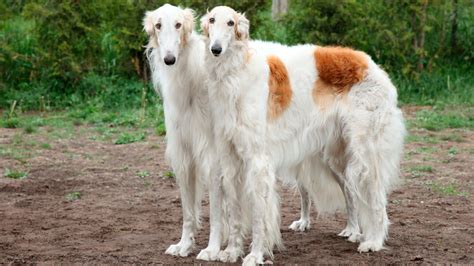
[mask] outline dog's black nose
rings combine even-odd
[[[165,64],[168,65],[173,65],[176,61],[176,60],[175,56],[170,55],[166,55],[164,59]]]
[[[211,53],[212,51],[213,55],[218,56],[220,55],[222,51],[222,47],[220,45],[216,44],[214,44],[211,48]]]

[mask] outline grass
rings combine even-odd
[[[458,154],[458,149],[455,147],[451,147],[450,149],[449,147],[448,153],[450,156],[454,156],[454,155]]]
[[[138,177],[143,178],[150,176],[150,173],[149,172],[145,170],[146,171],[141,171],[136,174]]]
[[[412,178],[416,178],[420,177],[425,173],[433,173],[434,171],[432,167],[430,166],[418,165],[420,166],[415,166],[410,169],[410,174]]]
[[[20,121],[16,118],[7,118],[0,120],[0,127],[7,128],[16,128],[20,127]]]
[[[75,192],[71,192],[65,195],[66,200],[70,202],[75,201],[82,198],[82,193],[78,191],[73,191]]]
[[[420,73],[414,77],[405,76],[398,71],[390,74],[391,78],[398,89],[399,95],[399,99],[402,104],[419,105],[461,105],[474,106],[474,75],[472,75],[472,69],[467,62],[439,62],[441,63],[430,71],[425,71]]]
[[[416,154],[425,153],[432,154],[430,153],[435,153],[439,151],[439,148],[435,146],[421,146],[416,149],[414,153]]]
[[[4,172],[4,177],[17,180],[26,178],[28,174],[27,172],[16,170],[12,170],[8,168],[6,168]]]
[[[115,141],[114,144],[119,145],[128,144],[144,140],[145,139],[145,135],[144,133],[140,133],[132,134],[134,133],[123,132],[125,133],[121,133]]]
[[[164,173],[164,177],[167,178],[175,178],[175,175],[172,171],[168,171]]]
[[[447,135],[444,135],[439,138],[444,141],[448,141],[460,143],[465,141],[464,137],[462,135],[456,134],[451,134]]]
[[[461,128],[474,129],[474,107],[463,109],[451,108],[453,109],[446,108],[440,107],[442,108],[433,108],[433,110],[423,110],[416,113],[416,117],[412,120],[408,122],[410,127],[423,128],[432,131],[438,131],[449,128]]]
[[[51,145],[48,143],[41,143],[40,146],[40,148],[45,149],[51,149]]]
[[[443,195],[448,196],[457,196],[468,197],[469,193],[461,191],[460,191],[454,183],[443,184],[438,182],[429,182],[428,185],[432,190]]]
[[[419,142],[430,144],[437,144],[439,143],[439,139],[433,136],[423,136],[411,134],[406,137],[406,142],[410,143],[414,143]]]
[[[29,124],[25,126],[24,129],[24,133],[28,134],[32,134],[32,133],[36,132],[36,127],[34,125],[30,124]]]
[[[412,167],[411,170],[411,171],[426,172],[432,173],[433,171],[433,170],[432,166],[419,165],[419,166]]]

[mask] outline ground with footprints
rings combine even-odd
[[[46,263],[203,263],[195,259],[200,249],[206,247],[209,229],[207,204],[204,200],[203,228],[196,237],[195,252],[184,259],[163,254],[167,247],[179,240],[181,229],[181,209],[178,188],[164,160],[165,139],[150,133],[144,140],[124,145],[115,145],[110,139],[102,138],[92,126],[77,124],[65,135],[54,135],[55,130],[45,126],[28,135],[21,129],[0,129],[0,168],[3,172],[0,183],[0,264],[35,262]],[[419,262],[437,263],[446,261],[465,264],[474,263],[474,206],[472,201],[474,172],[474,131],[465,129],[445,129],[433,132],[411,125],[402,168],[405,183],[390,195],[388,209],[391,225],[386,249],[380,252],[360,254],[356,252],[358,244],[350,242],[338,235],[345,225],[345,214],[319,218],[314,210],[311,215],[310,229],[300,233],[308,224],[295,223],[293,230],[288,228],[299,216],[299,195],[294,189],[280,187],[282,206],[282,231],[285,249],[275,252],[274,263],[396,263]],[[421,108],[405,107],[403,112],[411,119]]]

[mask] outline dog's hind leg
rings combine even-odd
[[[382,249],[388,230],[389,223],[386,210],[386,203],[387,201],[386,194],[378,179],[375,169],[377,166],[372,165],[373,162],[365,161],[364,158],[354,154],[355,158],[351,158],[346,169],[346,177],[357,182],[357,204],[358,216],[362,232],[361,243],[358,248],[359,252],[378,251]]]
[[[349,129],[345,134],[348,140],[348,161],[345,173],[346,177],[354,186],[357,199],[357,204],[359,223],[363,235],[358,250],[359,252],[376,251],[381,250],[388,233],[389,221],[386,208],[387,204],[387,195],[398,179],[399,171],[399,163],[402,151],[404,127],[400,111],[389,108],[360,114],[349,124]],[[360,116],[365,117],[364,121],[357,120]]]
[[[183,150],[179,153],[179,159],[169,156],[172,167],[175,173],[177,182],[180,190],[183,216],[182,235],[180,241],[176,244],[169,246],[165,253],[171,255],[184,257],[189,255],[192,251],[194,243],[194,237],[199,224],[199,213],[196,213],[195,203],[196,199],[196,194],[198,189],[199,183],[194,173],[190,154]],[[171,147],[169,143],[167,147]],[[167,149],[167,155],[169,152]]]
[[[303,184],[299,181],[297,181],[297,185],[300,196],[301,202],[301,216],[299,220],[292,222],[292,223],[289,227],[289,229],[296,231],[305,231],[310,229],[310,216],[311,202],[308,191],[307,190]]]
[[[358,216],[357,198],[354,190],[355,186],[350,182],[346,180],[340,181],[341,190],[344,192],[347,214],[348,218],[346,227],[337,236],[348,237],[348,241],[352,242],[356,242],[360,241],[361,235],[358,220]]]
[[[356,192],[356,185],[354,184],[354,180],[346,177],[340,169],[339,163],[334,160],[329,160],[329,164],[330,168],[334,175],[340,187],[343,192],[346,206],[347,216],[348,220],[346,226],[337,236],[347,237],[350,242],[356,242],[360,241],[361,235],[358,219],[358,209],[357,204],[358,204]]]

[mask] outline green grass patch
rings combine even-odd
[[[460,143],[465,141],[464,137],[458,134],[452,134],[448,135],[444,135],[440,137],[441,140],[446,141],[450,141]]]
[[[7,128],[16,128],[20,127],[20,120],[17,118],[7,118],[0,120],[0,127]]]
[[[449,147],[448,153],[450,156],[454,156],[454,155],[458,154],[458,149],[455,147],[451,147],[450,149]]]
[[[141,178],[144,178],[150,176],[150,173],[149,172],[145,170],[146,171],[141,171],[137,172],[137,173],[136,175]]]
[[[437,144],[439,143],[439,139],[433,136],[423,136],[411,134],[406,137],[406,142],[409,143],[414,143],[419,142],[431,144]]]
[[[428,185],[432,190],[440,194],[447,196],[459,196],[468,197],[469,193],[468,192],[460,191],[454,183],[443,184],[441,183],[436,182],[432,181],[434,182],[429,182]]]
[[[449,128],[461,128],[474,129],[474,113],[471,109],[473,108],[467,108],[467,111],[457,110],[439,110],[435,108],[432,110],[423,110],[416,113],[416,118],[410,121],[410,127],[422,128],[433,131],[438,131]]]
[[[166,129],[164,123],[159,125],[158,125],[155,130],[155,133],[160,136],[162,136],[166,135]]]
[[[13,179],[17,180],[26,178],[28,174],[27,172],[16,170],[12,170],[8,168],[6,168],[4,172],[4,177]]]
[[[439,148],[435,146],[421,146],[416,149],[415,153],[419,154],[422,153],[429,153],[429,154],[438,152],[439,150]]]
[[[431,71],[426,71],[418,73],[415,77],[409,75],[405,75],[398,71],[390,73],[391,78],[398,89],[399,95],[399,99],[402,104],[421,105],[455,105],[459,104],[471,106],[474,106],[474,91],[473,87],[474,81],[474,77],[472,69],[467,62],[456,62],[443,62]]]
[[[73,191],[75,192],[71,192],[65,195],[66,200],[70,202],[78,200],[82,198],[82,193],[78,191]]]
[[[422,139],[422,137],[418,135],[415,135],[411,134],[407,136],[405,140],[408,143],[420,142]]]
[[[35,130],[37,130],[35,126],[31,124],[29,124],[25,126],[24,129],[24,133],[28,134],[32,134],[33,133],[37,131]]]
[[[144,140],[145,138],[145,134],[143,133],[138,133],[134,134],[126,132],[122,133],[121,133],[115,141],[114,144],[119,145],[128,144]]]
[[[434,171],[432,167],[433,166],[418,165],[420,166],[415,166],[411,168],[411,171],[424,172],[432,173]]]
[[[40,146],[42,149],[51,149],[51,145],[48,143],[41,143]]]
[[[25,149],[21,149],[13,147],[7,147],[5,148],[0,148],[0,157],[10,158],[21,162],[25,162],[25,160],[30,158],[33,156],[33,152],[31,151],[26,151]]]
[[[164,173],[164,178],[175,178],[175,174],[171,171],[168,171]]]

